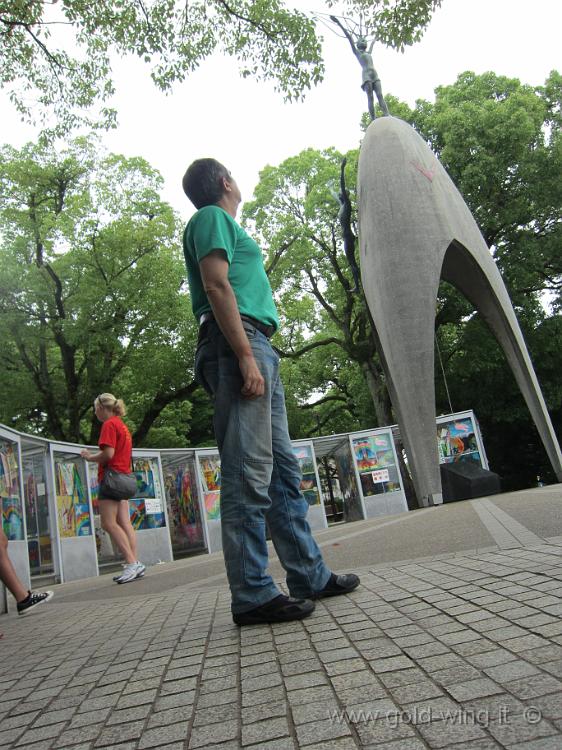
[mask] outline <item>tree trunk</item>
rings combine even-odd
[[[361,363],[361,367],[374,404],[378,425],[376,426],[384,426],[392,424],[393,420],[390,401],[386,387],[382,378],[382,373],[378,369],[374,361],[366,361]]]
[[[394,422],[389,395],[381,373],[373,360],[369,362],[363,362],[361,365],[376,411],[378,426],[391,426]],[[398,464],[406,497],[408,508],[412,509],[420,507],[415,491],[412,480],[402,454],[402,444],[396,444],[396,449]]]

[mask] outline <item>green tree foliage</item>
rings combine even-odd
[[[114,392],[128,401],[136,445],[156,442],[160,445],[185,443],[185,425],[189,423],[192,396],[197,386],[191,381],[195,331],[184,286],[185,270],[178,243],[180,228],[171,208],[158,198],[162,179],[144,160],[113,155],[97,156],[95,144],[79,139],[59,155],[44,147],[29,145],[20,151],[4,146],[0,169],[0,237],[0,336],[4,351],[4,366],[0,373],[0,422],[60,440],[92,443],[96,439],[99,427],[92,410],[93,399],[101,392]]]
[[[54,130],[60,133],[85,120],[91,123],[97,119],[88,110],[94,104],[102,105],[99,114],[106,127],[114,122],[115,112],[104,105],[114,90],[111,75],[112,60],[117,56],[134,55],[149,64],[153,82],[164,91],[193,72],[204,59],[216,52],[236,58],[242,76],[271,81],[287,99],[299,97],[323,78],[321,40],[312,17],[277,0],[197,0],[188,3],[177,0],[99,0],[89,3],[78,0],[0,0],[0,83],[24,118],[44,122],[46,116],[54,113],[56,120]],[[400,49],[418,39],[441,0],[350,0],[346,4],[349,14],[363,14],[365,22],[375,24],[378,39]],[[336,3],[327,2],[328,10]]]

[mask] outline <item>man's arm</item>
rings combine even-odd
[[[248,398],[255,398],[264,395],[264,379],[258,367],[240,317],[235,295],[228,279],[228,272],[229,266],[223,250],[214,250],[203,258],[199,264],[204,289],[210,303],[215,318],[221,330],[238,359],[239,364],[244,383],[241,393]]]

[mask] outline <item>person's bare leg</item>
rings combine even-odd
[[[126,563],[131,564],[136,562],[136,558],[133,552],[127,535],[117,521],[117,515],[120,503],[115,501],[100,499],[99,506],[100,510],[101,526],[109,535],[125,559]]]
[[[29,593],[22,584],[18,577],[8,554],[8,540],[0,525],[0,579],[12,594],[16,600],[16,602],[20,602],[27,598]]]
[[[136,561],[138,560],[137,541],[136,533],[130,521],[129,504],[129,500],[121,500],[118,505],[117,516],[117,522],[127,536],[132,553],[134,556]]]

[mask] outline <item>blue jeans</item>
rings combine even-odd
[[[214,397],[214,429],[221,459],[221,526],[224,557],[232,598],[232,612],[241,613],[266,603],[281,593],[267,572],[268,554],[266,539],[266,519],[277,555],[286,572],[287,586],[291,595],[303,599],[327,585],[330,574],[306,519],[308,504],[300,491],[301,473],[289,437],[283,387],[279,375],[279,358],[266,337],[249,323],[242,321],[256,360],[265,382],[265,394],[255,400],[241,397],[243,383],[237,359],[215,322],[207,322],[199,343],[195,361],[196,380]]]

